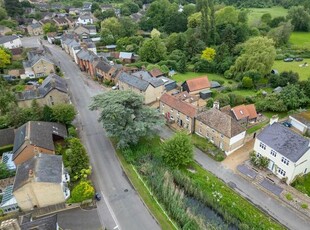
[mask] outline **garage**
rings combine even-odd
[[[297,129],[303,133],[305,132],[306,128],[306,126],[298,121],[292,117],[290,117],[292,126]]]

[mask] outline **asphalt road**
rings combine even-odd
[[[249,182],[231,170],[226,168],[220,163],[215,161],[198,149],[196,147],[194,151],[195,155],[194,158],[203,168],[211,172],[219,178],[223,180],[227,184],[231,184],[235,185],[234,190],[243,196],[262,209],[285,226],[290,229],[299,230],[306,230],[310,229],[310,224],[309,219],[305,219],[296,211],[291,208],[284,205],[280,202],[259,189]],[[170,137],[174,134],[168,127],[163,127],[160,133],[160,136],[165,139]]]
[[[93,176],[97,190],[102,194],[103,198],[97,205],[98,214],[102,224],[109,229],[140,230],[140,229],[155,230],[160,229],[160,227],[149,212],[140,199],[137,193],[131,186],[126,176],[122,170],[114,149],[106,135],[105,131],[97,121],[98,117],[98,111],[89,111],[88,107],[91,101],[91,97],[95,95],[104,92],[102,88],[93,82],[88,80],[72,60],[73,59],[58,47],[47,45],[51,50],[56,61],[60,63],[62,69],[67,80],[68,86],[72,96],[72,100],[78,111],[77,115],[83,142],[89,154],[93,169]],[[25,38],[23,41],[24,46],[38,44],[37,38]]]

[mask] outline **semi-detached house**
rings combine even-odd
[[[287,178],[287,183],[291,183],[298,175],[302,175],[308,173],[310,169],[310,140],[296,133],[289,128],[279,123],[271,121],[272,124],[266,127],[256,138],[254,146],[254,150],[259,157],[267,157],[269,160],[268,169],[280,178]]]

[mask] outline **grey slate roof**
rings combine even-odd
[[[7,42],[12,41],[19,38],[19,37],[15,35],[11,35],[9,36],[0,36],[0,44],[3,44]]]
[[[9,128],[5,129],[0,129],[0,147],[7,146],[5,145],[10,145],[14,143],[14,138],[15,134],[14,133],[14,129],[12,128]]]
[[[111,70],[112,66],[107,63],[103,61],[99,61],[96,66],[96,68],[101,70],[106,73],[107,73]]]
[[[63,124],[52,122],[30,121],[18,128],[15,135],[13,151],[13,160],[19,155],[22,150],[21,146],[23,145],[26,139],[29,140],[31,145],[33,145],[54,151],[55,149],[53,139],[53,135],[55,135],[63,138],[67,137],[67,132],[66,128]]]
[[[13,189],[14,192],[26,184],[31,181],[35,182],[56,183],[57,184],[62,182],[62,156],[56,155],[46,154],[40,153],[32,158],[20,164],[17,168]],[[30,175],[30,169],[33,175]]]
[[[86,60],[91,62],[95,60],[95,59],[99,57],[94,53],[91,51],[84,49],[82,49],[76,54],[78,58],[82,60]]]
[[[36,23],[28,25],[34,29],[39,28],[42,26],[38,23]]]
[[[24,61],[23,64],[25,68],[30,67],[31,67],[35,64],[40,60],[45,60],[43,61],[49,62],[53,64],[55,63],[51,60],[51,59],[44,55],[40,55],[36,54],[37,55],[31,55],[27,58],[29,58],[28,61]]]
[[[19,101],[26,100],[31,100],[45,97],[48,93],[54,89],[56,89],[64,93],[67,93],[67,87],[65,79],[55,74],[51,74],[46,78],[44,80],[41,86],[34,90],[29,90],[17,93],[15,98]]]
[[[149,82],[152,86],[156,88],[157,87],[165,84],[164,83],[162,80],[155,78],[154,78],[146,71],[138,71],[132,74],[132,75],[137,77],[140,78],[142,77],[143,80]]]
[[[273,149],[293,162],[297,162],[310,148],[309,144],[309,140],[294,132],[280,123],[274,123],[266,127],[256,138],[261,141]]]

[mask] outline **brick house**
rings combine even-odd
[[[87,72],[89,75],[94,76],[95,76],[96,72],[95,71],[95,66],[99,60],[98,56],[93,52],[86,49],[82,49],[76,54],[79,68],[83,71]]]
[[[165,117],[168,122],[176,123],[178,126],[185,129],[190,133],[194,132],[194,121],[198,111],[197,107],[175,96],[170,95],[166,93],[161,96],[160,101],[160,105],[159,107],[160,111]]]
[[[195,133],[201,136],[206,138],[210,141],[215,145],[224,151],[225,151],[226,155],[230,154],[234,151],[243,146],[245,138],[246,131],[235,119],[228,115],[222,112],[216,108],[211,108],[213,109],[208,110],[197,115],[195,123]]]
[[[55,154],[55,147],[54,143],[58,141],[62,141],[63,139],[67,137],[67,131],[65,126],[61,124],[52,122],[33,121],[29,121],[17,129],[15,135],[13,150],[13,160],[16,166],[34,157],[37,153],[42,152],[48,154]]]
[[[198,93],[205,90],[209,90],[211,88],[211,84],[209,81],[207,76],[203,77],[201,77],[188,80],[182,83],[181,88],[182,86],[182,91],[186,91],[191,94],[200,94]]]

